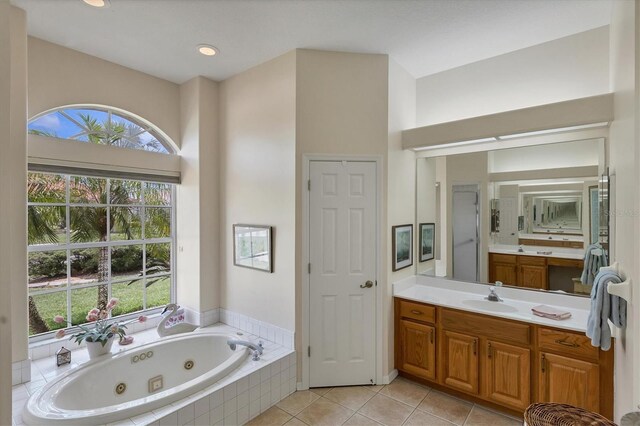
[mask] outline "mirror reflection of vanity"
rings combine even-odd
[[[605,141],[601,138],[441,156],[426,156],[417,160],[416,224],[435,223],[434,259],[417,263],[417,273],[483,283],[496,283],[530,289],[556,291],[587,296],[592,288],[580,281],[586,248],[597,242],[606,253],[608,246],[607,216],[600,213],[607,210],[608,182],[606,176]]]

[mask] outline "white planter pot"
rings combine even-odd
[[[113,342],[115,339],[115,335],[107,340],[107,341],[103,347],[102,342],[86,342],[87,349],[89,354],[89,358],[92,359],[110,353]]]

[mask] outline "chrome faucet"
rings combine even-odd
[[[235,351],[238,345],[245,346],[252,350],[252,361],[258,361],[263,353],[263,344],[260,340],[257,345],[249,341],[242,340],[236,339],[228,339],[227,343],[232,351]]]
[[[496,290],[495,287],[491,286],[489,289],[490,291],[489,295],[486,297],[484,298],[487,300],[493,302],[501,302],[502,300],[498,295],[495,290]]]

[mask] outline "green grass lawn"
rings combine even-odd
[[[124,283],[112,283],[112,296],[119,299],[119,305],[113,310],[112,315],[120,315],[143,310],[143,286],[141,282],[128,285]],[[67,327],[66,324],[58,324],[53,321],[54,316],[59,315],[66,316],[66,305],[67,291],[63,291],[41,295],[34,295],[33,299],[40,314],[51,330]],[[75,290],[71,289],[72,325],[85,323],[87,312],[96,306],[97,302],[98,287],[93,287]],[[165,277],[150,285],[147,289],[147,308],[166,305],[170,300],[170,277]],[[30,329],[30,335],[34,333]]]

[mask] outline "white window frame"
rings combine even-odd
[[[176,185],[171,183],[171,205],[148,205],[144,203],[144,190],[141,191],[141,203],[121,205],[117,204],[75,203],[70,203],[70,180],[71,176],[103,178],[107,180],[106,191],[106,199],[110,201],[110,186],[109,181],[115,178],[92,175],[88,176],[69,174],[57,174],[65,177],[65,203],[36,203],[28,202],[27,206],[66,207],[66,224],[70,225],[70,207],[101,207],[106,208],[108,212],[111,207],[126,207],[144,209],[148,207],[155,208],[171,208],[171,232],[169,237],[148,239],[144,239],[146,215],[144,213],[141,223],[141,239],[110,241],[110,231],[106,242],[71,243],[70,238],[71,231],[68,225],[66,231],[67,235],[66,244],[49,244],[27,245],[27,253],[48,252],[65,250],[67,255],[67,284],[64,289],[52,289],[33,292],[28,295],[38,295],[62,292],[66,292],[65,318],[71,319],[71,291],[84,288],[97,287],[101,285],[108,285],[109,296],[111,298],[113,281],[111,275],[111,248],[123,246],[141,245],[143,249],[143,274],[141,278],[145,284],[146,277],[146,245],[160,243],[164,244],[169,243],[171,252],[170,261],[170,273],[166,274],[151,275],[151,278],[166,276],[170,277],[170,303],[175,303],[176,295]],[[109,280],[105,283],[91,283],[71,286],[69,281],[71,276],[71,251],[77,249],[101,248],[102,247],[109,247]],[[154,307],[114,317],[123,320],[134,318],[142,314],[151,315],[158,314],[163,307]],[[28,337],[30,343],[51,339],[58,329]],[[69,334],[79,330],[78,326],[65,327]],[[110,230],[110,214],[107,213],[107,228]],[[146,306],[146,289],[143,293],[143,306]],[[148,180],[143,182],[161,183],[166,184],[166,182],[156,182]],[[116,284],[127,281],[115,280]],[[137,180],[135,179],[119,179],[115,180]],[[37,170],[32,173],[42,173]]]

